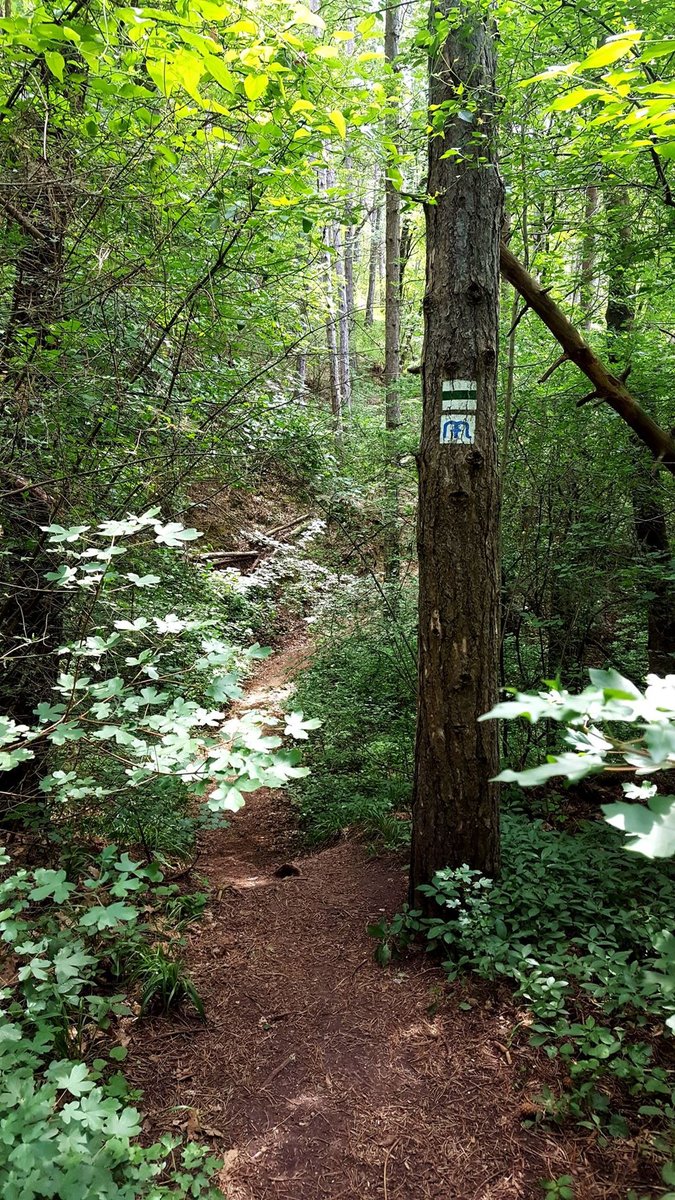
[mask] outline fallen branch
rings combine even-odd
[[[661,462],[675,476],[675,438],[655,422],[639,405],[620,379],[610,373],[552,298],[540,286],[508,248],[502,243],[500,253],[502,274],[537,314],[556,339],[567,356],[590,380],[599,396],[611,406],[648,448],[656,460]]]
[[[255,558],[259,556],[260,550],[247,551],[243,550],[232,550],[230,551],[225,551],[205,552],[198,555],[199,558],[208,561],[214,561],[245,558]]]

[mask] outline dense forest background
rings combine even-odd
[[[484,101],[459,81],[451,109],[426,105],[431,62],[468,15],[496,29],[497,85],[491,104],[504,197],[503,241],[667,439],[675,419],[675,41],[670,0],[584,5],[575,1],[424,6],[198,0],[129,8],[82,0],[59,6],[6,1],[0,24],[0,661],[0,803],[5,834],[6,1063],[17,1090],[1,1097],[11,1129],[0,1162],[7,1197],[198,1194],[216,1169],[194,1141],[143,1149],[128,1087],[108,1055],[131,997],[149,1014],[182,1006],[204,1016],[202,1000],[184,967],[179,938],[207,901],[186,882],[197,846],[257,789],[289,785],[304,850],[350,835],[376,852],[406,857],[414,758],[417,582],[415,535],[424,319],[428,145],[452,118],[480,142]],[[503,878],[489,913],[473,873],[435,883],[446,934],[420,914],[374,928],[383,964],[420,936],[447,954],[450,979],[466,970],[508,982],[565,1078],[526,1119],[585,1127],[604,1151],[577,1197],[620,1195],[600,1188],[612,1154],[634,1153],[622,1196],[667,1195],[674,1097],[662,1022],[672,1010],[672,873],[665,858],[636,860],[598,815],[618,795],[604,775],[567,790],[560,780],[528,792],[504,786]],[[593,671],[612,669],[636,684],[675,673],[672,469],[580,372],[522,294],[502,278],[497,403],[501,557],[500,686],[531,694],[552,680],[577,693]],[[238,709],[253,662],[292,639],[312,643],[312,665],[298,674],[296,697],[276,714]],[[562,749],[560,725],[545,720],[500,727],[503,762],[519,773]],[[505,1195],[574,1195],[566,1172],[555,1172]],[[456,166],[463,154],[448,135],[442,158]],[[31,1161],[26,1127],[43,1148]]]

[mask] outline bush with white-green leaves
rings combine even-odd
[[[177,889],[163,883],[160,867],[109,846],[94,860],[83,854],[78,869],[12,867],[6,855],[0,861],[0,934],[5,946],[0,1015],[0,1191],[5,1199],[96,1197],[100,1200],[159,1200],[164,1197],[220,1195],[209,1185],[217,1164],[203,1149],[167,1138],[150,1147],[140,1145],[141,1116],[117,1067],[125,1054],[124,1044],[109,1046],[130,1010],[124,992],[124,980],[141,981],[143,1008],[157,999],[164,1009],[181,1001],[203,1016],[201,1001],[175,953],[168,904],[178,905]],[[0,774],[32,761],[44,772],[39,785],[45,800],[44,829],[57,831],[62,816],[79,805],[118,808],[123,794],[138,797],[164,779],[200,798],[215,820],[240,809],[247,794],[263,786],[280,787],[305,773],[298,750],[283,748],[283,735],[301,742],[317,724],[292,711],[283,722],[261,711],[227,713],[231,702],[241,696],[240,677],[248,661],[269,653],[257,645],[245,650],[217,637],[205,623],[171,612],[157,614],[142,598],[161,584],[161,548],[179,549],[200,535],[176,522],[162,523],[156,510],[90,527],[48,527],[48,545],[63,558],[47,578],[52,587],[75,593],[67,615],[70,641],[59,648],[53,698],[38,703],[30,727],[0,715]],[[130,569],[149,559],[158,561],[154,570]],[[204,681],[203,696],[194,698],[194,680]],[[6,776],[5,790],[10,792],[16,776]],[[197,641],[196,661],[188,661]]]
[[[675,768],[675,674],[661,678],[650,674],[644,692],[615,671],[590,670],[591,685],[576,696],[556,687],[534,694],[515,693],[514,698],[498,704],[480,720],[523,718],[533,722],[543,719],[555,720],[565,726],[565,740],[573,748],[565,753],[549,756],[544,764],[521,771],[505,770],[496,778],[505,782],[515,782],[524,787],[542,785],[557,776],[576,782],[589,775],[609,770],[628,772],[636,778],[621,784],[627,800],[602,806],[605,818],[628,835],[626,848],[651,857],[669,857],[675,854],[675,795],[659,795],[656,784],[646,778],[654,773]],[[625,802],[644,800],[646,805]]]
[[[626,800],[601,806],[607,822],[627,834],[626,848],[650,858],[666,858],[675,855],[675,795],[661,795],[648,776],[675,768],[675,674],[662,678],[650,673],[644,692],[614,670],[590,670],[591,685],[575,696],[555,686],[534,695],[515,693],[515,698],[496,705],[482,720],[524,718],[533,722],[542,719],[552,719],[565,726],[565,739],[572,750],[548,757],[545,763],[523,771],[503,770],[496,779],[525,787],[540,785],[560,775],[573,783],[591,774],[607,771],[629,771],[634,778],[621,784]],[[654,943],[660,953],[658,974],[653,975],[671,1006],[675,995],[675,936],[665,928]],[[675,1016],[670,1016],[667,1023],[675,1034]]]
[[[35,1197],[155,1200],[165,1196],[216,1196],[209,1183],[217,1164],[200,1146],[179,1147],[178,1139],[166,1137],[149,1147],[138,1144],[142,1118],[119,1066],[126,1056],[121,1023],[132,1011],[119,987],[128,968],[161,927],[163,903],[178,890],[164,883],[156,865],[144,866],[110,846],[78,877],[68,878],[64,870],[19,867],[12,871],[8,855],[1,854],[0,864],[5,876],[0,885],[0,935],[3,940],[7,985],[0,994],[0,1190],[4,1200],[31,1200]],[[184,986],[200,1003],[187,977]]]
[[[229,717],[225,709],[241,695],[240,676],[243,664],[270,652],[257,645],[244,650],[209,634],[202,623],[170,612],[160,616],[132,615],[114,618],[115,604],[121,590],[142,592],[161,583],[158,574],[126,571],[124,557],[150,534],[156,545],[179,549],[200,534],[175,522],[162,524],[155,509],[144,514],[102,523],[97,528],[49,526],[49,544],[62,550],[63,560],[48,577],[56,588],[85,592],[88,600],[77,637],[58,650],[60,666],[52,700],[37,704],[35,724],[30,728],[0,715],[0,770],[7,771],[33,757],[40,741],[64,750],[67,769],[60,766],[42,779],[40,786],[58,809],[58,802],[112,802],[120,780],[125,788],[138,793],[164,775],[177,780],[194,795],[201,796],[211,812],[236,812],[244,803],[244,795],[262,786],[279,787],[304,774],[297,749],[282,749],[282,737],[265,729],[279,724],[278,719],[256,711]],[[79,760],[90,764],[92,755],[116,768],[115,788],[77,770]],[[180,639],[201,629],[198,658],[186,668]],[[185,698],[192,670],[205,673],[209,680],[201,701]],[[292,713],[283,732],[296,740],[317,724]],[[102,628],[100,610],[112,611],[112,619]]]

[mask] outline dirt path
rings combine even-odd
[[[542,1200],[539,1179],[573,1174],[577,1200],[624,1200],[630,1186],[639,1186],[640,1165],[626,1149],[601,1153],[592,1135],[521,1127],[549,1067],[542,1055],[508,1048],[509,1032],[520,1017],[507,997],[468,981],[445,988],[443,975],[423,957],[383,970],[374,963],[366,923],[398,908],[405,897],[403,865],[393,858],[371,859],[359,843],[348,839],[315,855],[293,859],[301,874],[278,877],[274,871],[300,852],[292,812],[284,792],[262,791],[252,795],[229,829],[205,837],[199,869],[209,880],[212,900],[188,947],[190,972],[207,1005],[208,1026],[183,1018],[142,1022],[135,1033],[130,1074],[144,1088],[152,1135],[177,1127],[210,1144],[226,1160],[220,1186],[229,1200],[505,1200]],[[307,655],[304,646],[293,645],[264,662],[249,686],[246,704],[279,706]]]

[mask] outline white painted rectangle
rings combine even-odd
[[[469,412],[475,412],[477,405],[475,395],[474,398],[461,399],[457,399],[450,397],[442,399],[442,407],[443,411]]]
[[[469,391],[475,393],[477,389],[477,385],[476,380],[454,379],[443,381],[442,386],[443,393],[462,391]]]
[[[472,445],[475,440],[475,430],[476,418],[475,413],[455,412],[442,412],[440,423],[440,445]]]

